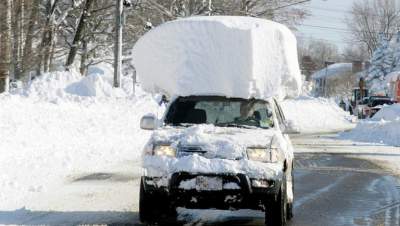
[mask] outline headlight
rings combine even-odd
[[[276,149],[264,148],[248,148],[247,151],[247,155],[249,160],[255,161],[268,162],[277,162],[278,158],[277,157],[277,151]]]
[[[155,145],[153,150],[153,154],[157,156],[167,156],[174,157],[176,156],[176,152],[175,148],[174,148],[169,145]]]

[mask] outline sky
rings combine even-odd
[[[310,11],[311,16],[302,22],[303,25],[297,27],[298,31],[296,33],[297,37],[307,40],[311,37],[317,39],[323,39],[329,42],[337,45],[340,50],[346,47],[346,35],[348,38],[350,34],[342,29],[348,29],[346,25],[345,20],[349,15],[349,11],[351,10],[352,4],[355,0],[313,0],[303,6]]]

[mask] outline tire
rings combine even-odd
[[[287,209],[288,205],[287,205],[286,184],[286,178],[284,178],[281,187],[277,196],[275,200],[274,200],[266,207],[265,218],[266,223],[264,224],[267,226],[285,226],[287,222]]]
[[[287,221],[291,221],[289,220],[293,219],[294,215],[293,210],[293,203],[288,203],[287,206]]]
[[[164,225],[169,225],[169,223],[176,221],[176,210],[172,205],[171,207],[168,198],[160,195],[156,195],[146,192],[144,188],[144,181],[142,178],[140,186],[139,210],[139,218],[142,223],[153,225],[153,224]]]
[[[293,211],[294,205],[293,207],[294,203],[294,197],[293,198],[292,203],[287,203],[287,219],[288,221],[292,219],[294,216],[294,209]],[[293,197],[294,195],[294,167],[292,163],[292,170],[291,174],[292,180],[292,191]]]

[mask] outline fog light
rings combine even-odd
[[[274,182],[273,181],[263,180],[259,180],[255,179],[253,180],[252,181],[252,187],[261,188],[267,188],[272,187],[274,186]]]

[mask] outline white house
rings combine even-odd
[[[314,93],[318,96],[339,96],[347,95],[351,94],[352,89],[358,81],[360,76],[359,72],[363,70],[363,63],[356,61],[352,63],[338,63],[332,64],[314,73],[311,77],[314,83]]]

